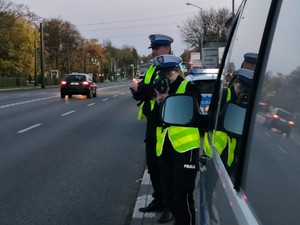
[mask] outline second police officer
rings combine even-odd
[[[167,193],[166,198],[167,205],[175,219],[174,225],[194,225],[196,220],[195,211],[195,206],[193,197],[195,186],[195,182],[199,165],[200,133],[199,128],[193,127],[167,126],[161,122],[158,123],[156,133],[157,137],[156,148],[156,154],[159,159],[163,182],[164,193]],[[181,75],[180,63],[181,59],[173,55],[166,54],[156,57],[152,62],[158,66],[160,79],[154,81],[154,85],[156,96],[156,102],[153,114],[159,117],[159,106],[169,94],[181,94],[185,93],[193,95],[197,102],[201,102],[201,93],[197,86],[190,82],[184,79]],[[160,121],[158,118],[156,121]]]

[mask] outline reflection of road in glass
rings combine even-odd
[[[278,135],[284,138],[290,139],[294,141],[300,148],[300,132],[299,132],[297,127],[293,128],[292,132],[291,133],[290,137],[287,137],[285,133],[283,133],[279,130],[275,128],[269,128],[265,127],[266,131],[264,132],[269,134],[268,135],[274,134],[272,135]],[[265,118],[263,113],[259,112],[256,116],[255,126],[259,125],[264,126]]]
[[[284,208],[285,202],[289,202],[289,207],[298,207],[300,199],[300,166],[300,137],[298,131],[293,131],[290,137],[286,138],[281,134],[274,132],[270,129],[262,125],[264,121],[262,115],[257,115],[256,118],[255,130],[252,139],[252,144],[249,161],[248,165],[249,165],[247,177],[247,188],[246,193],[249,200],[258,214],[262,221],[273,221],[269,224],[280,224],[279,221],[284,220],[281,224],[292,224],[296,223],[297,216],[292,213],[288,213],[290,215],[283,215],[282,212],[288,212],[285,210],[278,210],[282,207],[276,207],[271,210],[268,206],[272,205],[273,198],[276,196],[278,204],[282,205]],[[258,193],[265,193],[262,195],[258,198]],[[279,216],[277,218],[273,218],[275,214]]]

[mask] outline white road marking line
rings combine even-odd
[[[66,113],[60,115],[62,116],[66,116],[70,114],[75,113],[75,110],[73,110]]]
[[[269,137],[271,137],[271,135],[269,133],[265,132],[264,133],[265,135]]]
[[[91,103],[86,106],[89,107],[95,105],[95,103]]]
[[[282,153],[283,152],[284,154],[288,154],[287,153],[279,144],[278,147]]]
[[[121,95],[124,95],[125,93],[126,92],[122,92]]]
[[[97,88],[97,90],[102,90],[114,88],[125,86],[129,86],[129,84],[125,84],[123,85],[119,85],[111,86],[107,87]]]
[[[23,133],[30,130],[42,125],[40,122],[39,124],[35,124],[35,125],[29,127],[19,131],[16,133]]]
[[[103,101],[107,101],[109,99],[107,98],[103,99],[101,100]]]
[[[4,105],[0,106],[0,109],[7,108],[15,106],[24,104],[29,103],[41,101],[50,99],[57,98],[57,96],[53,97],[55,96],[51,97],[48,97],[36,99],[26,101],[22,102],[18,102],[6,105]]]
[[[117,97],[119,95],[115,95],[112,97]]]

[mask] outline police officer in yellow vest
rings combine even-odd
[[[222,110],[226,109],[226,105],[229,101],[237,103],[246,107],[248,103],[250,96],[250,91],[252,82],[253,74],[253,70],[244,69],[240,69],[235,71],[231,80],[228,87],[224,89],[222,96],[221,105],[221,116],[222,114]],[[217,130],[214,130],[212,134],[212,143],[219,155],[220,155],[225,167],[230,175],[234,169],[233,168],[236,161],[238,160],[236,156],[238,155],[236,151],[238,143],[236,139],[232,137],[230,137],[224,132],[217,128]],[[208,140],[206,135],[204,141],[204,150],[208,156],[212,157],[213,152],[209,145]],[[219,120],[222,121],[222,115]]]
[[[161,172],[163,181],[164,193],[167,193],[166,200],[168,208],[172,213],[175,219],[175,225],[195,225],[195,209],[193,195],[195,187],[195,181],[199,165],[200,132],[198,128],[189,127],[171,126],[167,127],[161,121],[157,127],[156,136],[157,134],[156,153],[159,159]],[[181,59],[173,55],[162,55],[155,58],[153,63],[158,65],[160,79],[155,80],[156,105],[154,111],[158,117],[159,116],[157,108],[169,94],[177,94],[188,93],[193,95],[197,98],[197,102],[201,102],[201,93],[197,86],[181,77],[181,70],[179,65]]]
[[[152,195],[153,195],[154,199],[148,206],[140,208],[139,211],[144,212],[149,212],[162,211],[166,208],[163,200],[162,193],[160,174],[159,170],[158,159],[156,156],[156,118],[152,116],[152,111],[154,107],[155,100],[154,99],[154,89],[153,82],[156,76],[156,72],[157,70],[155,65],[151,65],[148,69],[145,74],[144,80],[139,83],[137,87],[135,87],[133,95],[136,100],[140,100],[142,103],[139,108],[138,119],[147,119],[146,130],[146,136],[145,140],[146,146],[146,162],[148,171],[153,188],[154,191]],[[163,54],[171,54],[171,43],[173,43],[173,39],[167,35],[159,34],[153,34],[149,36],[149,38],[151,43],[149,48],[153,49],[152,50],[152,56],[156,57]],[[159,221],[162,223],[167,222],[170,218],[170,214],[166,209]]]

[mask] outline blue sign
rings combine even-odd
[[[211,95],[202,95],[201,106],[208,106],[210,104],[211,100]]]

